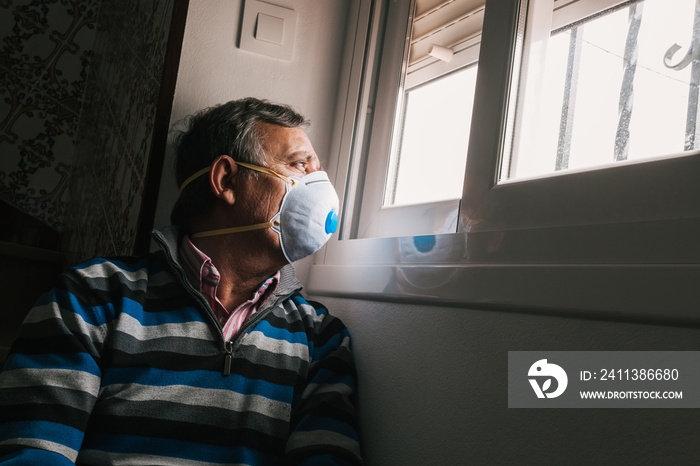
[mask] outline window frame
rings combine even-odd
[[[448,63],[433,59],[417,63],[412,69],[407,63],[415,5],[415,0],[398,2],[375,1],[372,12],[381,26],[386,20],[386,30],[373,32],[368,43],[368,60],[365,66],[364,82],[370,83],[364,91],[367,95],[367,102],[360,110],[365,113],[366,122],[359,126],[372,137],[364,139],[366,146],[358,145],[366,155],[366,160],[358,170],[364,173],[363,188],[357,195],[357,208],[352,217],[346,217],[350,223],[341,227],[341,236],[348,238],[385,237],[417,234],[435,231],[446,233],[457,231],[449,225],[454,225],[459,211],[459,198],[427,203],[403,205],[384,205],[387,186],[387,174],[391,172],[391,166],[396,149],[396,135],[402,123],[404,97],[407,92],[426,83],[477,63],[479,52],[479,37],[466,40]]]
[[[333,237],[311,265],[307,289],[313,294],[405,302],[503,309],[519,311],[649,321],[700,323],[697,305],[700,300],[700,197],[700,153],[696,152],[669,159],[633,162],[607,167],[567,172],[533,179],[498,182],[502,151],[507,147],[508,119],[512,114],[511,83],[518,71],[519,21],[525,12],[519,0],[487,0],[480,55],[490,58],[479,62],[473,118],[464,191],[456,233],[433,235],[434,249],[416,252],[415,243],[421,236],[351,239],[346,233]],[[362,189],[355,149],[364,137],[353,125],[363,103],[362,80],[355,67],[364,62],[364,36],[378,25],[371,15],[371,0],[358,4],[358,27],[346,63],[350,71],[345,102],[339,116],[335,142],[340,156],[334,166],[336,186],[343,194],[343,215],[352,214],[354,199]],[[362,54],[356,49],[362,43]]]

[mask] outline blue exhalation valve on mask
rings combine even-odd
[[[336,210],[331,210],[328,214],[326,218],[325,226],[325,230],[326,234],[332,234],[336,232],[338,225],[338,216]]]

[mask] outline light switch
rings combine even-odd
[[[258,13],[255,35],[255,39],[274,44],[281,45],[283,44],[284,27],[284,19],[262,13]]]
[[[274,5],[256,0],[246,0],[241,27],[239,45],[241,49],[269,56],[288,60],[292,60],[296,28],[297,13],[293,10]]]

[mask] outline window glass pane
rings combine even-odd
[[[539,90],[530,88],[531,102],[520,100],[518,104],[516,130],[511,158],[503,164],[501,179],[515,179],[549,174],[568,169],[585,169],[627,160],[639,160],[673,155],[698,149],[696,118],[698,109],[698,80],[700,76],[700,47],[685,58],[694,42],[698,43],[698,12],[700,0],[645,0],[605,12],[554,32],[546,44]]]
[[[399,142],[392,159],[393,177],[391,171],[384,205],[405,205],[461,198],[474,94],[477,66],[473,65],[406,92],[404,100],[404,113]]]

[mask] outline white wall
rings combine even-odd
[[[700,457],[700,424],[696,409],[513,409],[507,407],[507,351],[529,351],[700,350],[700,331],[696,329],[499,312],[342,299],[315,296],[350,328],[359,376],[359,399],[362,443],[367,465],[594,465],[686,465],[697,464]]]
[[[321,157],[326,156],[330,142],[335,100],[341,56],[340,51],[345,31],[345,12],[348,2],[337,0],[319,2],[311,0],[276,0],[270,3],[295,10],[297,15],[294,55],[290,62],[238,49],[238,37],[243,9],[241,0],[190,0],[172,116],[172,120],[176,121],[199,109],[233,99],[250,96],[272,100],[292,105],[312,120],[310,137]]]
[[[171,123],[175,122],[201,109],[231,100],[252,96],[290,105],[310,120],[309,137],[324,167],[329,160],[336,98],[338,86],[346,24],[346,13],[350,0],[272,0],[267,2],[297,11],[297,20],[293,60],[286,61],[238,49],[239,32],[243,11],[243,0],[190,0],[172,112]],[[170,212],[178,193],[174,180],[172,154],[166,154],[154,228],[168,225]],[[299,279],[305,280],[310,260],[295,265]]]

